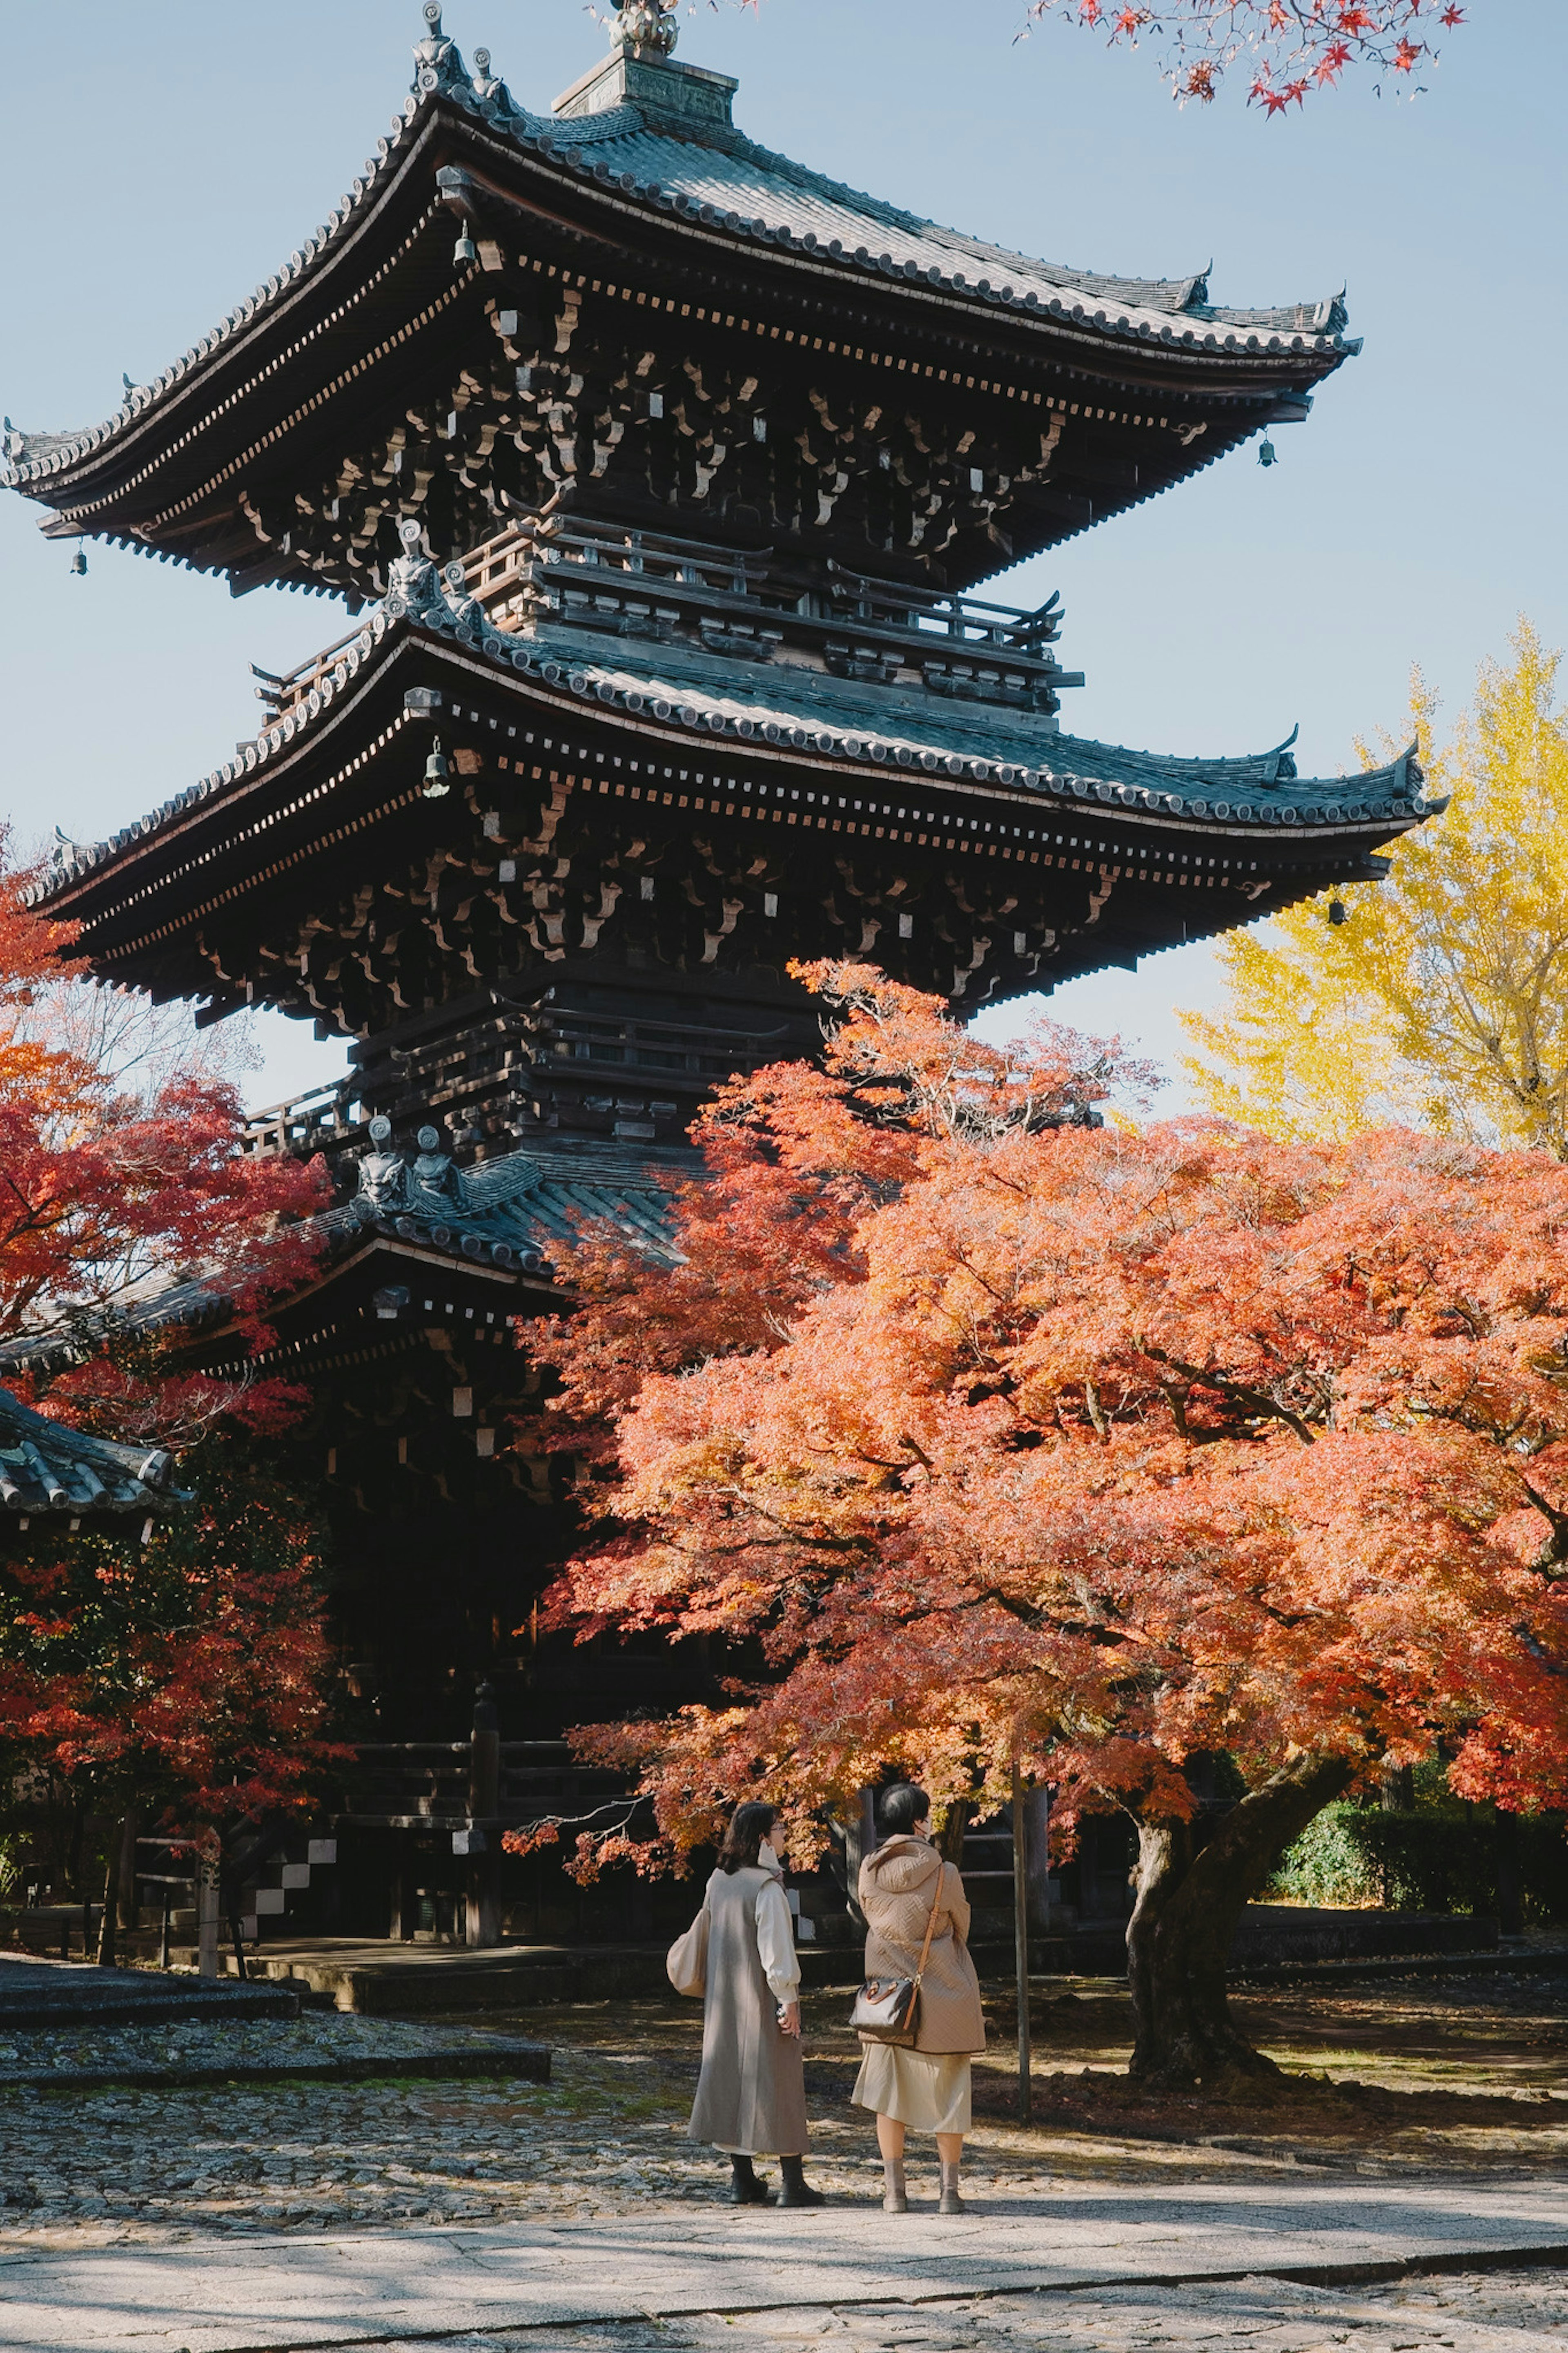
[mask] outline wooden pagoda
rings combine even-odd
[[[547,1480],[510,1449],[506,1419],[530,1377],[508,1321],[554,1304],[549,1241],[583,1210],[615,1215],[658,1247],[659,1183],[688,1165],[687,1123],[715,1079],[815,1048],[819,1025],[790,960],[853,954],[968,1009],[1142,956],[1381,871],[1376,850],[1425,813],[1414,754],[1351,778],[1301,779],[1287,744],[1247,758],[1174,758],[1065,733],[1058,601],[1024,612],[975,594],[987,576],[1171,487],[1279,422],[1305,418],[1314,389],[1355,351],[1338,297],[1247,312],[1215,306],[1205,277],[1131,281],[1052,266],[943,229],[761,148],[731,122],[732,79],[676,60],[667,10],[624,8],[611,56],[539,115],[447,39],[430,0],[412,94],[331,220],[192,352],[85,435],[10,434],[7,481],[46,509],[49,536],[100,539],[251,586],[279,582],[336,598],[353,627],[291,675],[260,677],[261,730],[213,772],[105,843],[65,847],[38,895],[104,978],[198,1005],[197,1020],[272,1006],[351,1041],[352,1080],[258,1124],[259,1148],[326,1148],[343,1179],[319,1281],[278,1313],[279,1358],[316,1384],[309,1445],[340,1504],[344,1655],[402,1736],[448,1727],[476,1670],[527,1679],[514,1635],[562,1538]],[[196,1284],[137,1311],[184,1325],[209,1363],[239,1347],[224,1301]],[[659,1698],[671,1662],[603,1658],[597,1699]],[[536,1724],[593,1709],[556,1671],[533,1683]]]

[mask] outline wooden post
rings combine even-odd
[[[122,1929],[134,1930],[141,1925],[137,1896],[136,1856],[140,1817],[139,1810],[133,1799],[125,1816],[120,1849],[118,1877],[118,1924]]]
[[[173,1900],[166,1889],[163,1895],[158,1967],[164,1971],[170,1970],[172,1961],[171,1946]]]
[[[102,1907],[95,1957],[99,1967],[115,1967],[117,1958],[116,1934],[120,1870],[120,1845],[111,1839],[108,1850]],[[94,1957],[90,1953],[84,1952],[84,1957]]]
[[[1016,1752],[1013,1762],[1012,1807],[1014,1894],[1018,2056],[1018,2110],[1020,2122],[1027,2124],[1032,2118],[1032,2085],[1029,2001],[1029,1905],[1027,1823],[1020,1760]]]
[[[1511,1939],[1520,1937],[1523,1932],[1522,1898],[1519,1815],[1495,1805],[1493,1810],[1493,1851],[1498,1893],[1498,1915],[1500,1937]]]
[[[196,1873],[197,1947],[198,1974],[203,1978],[216,1978],[219,1974],[220,1893],[219,1888],[219,1844],[216,1833],[209,1833],[198,1852]]]
[[[498,1714],[490,1683],[481,1681],[476,1692],[471,1736],[468,1814],[479,1851],[470,1848],[467,1863],[466,1943],[470,1949],[489,1948],[500,1943],[499,1889],[500,1836],[500,1740]]]
[[[1049,1883],[1050,1872],[1049,1823],[1050,1796],[1047,1787],[1027,1789],[1024,1799],[1027,1842],[1027,1891],[1029,1927],[1035,1936],[1048,1936],[1051,1928]]]

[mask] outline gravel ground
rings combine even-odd
[[[611,2215],[649,2200],[711,2202],[728,2174],[728,2162],[689,2142],[658,2084],[648,2090],[636,2061],[557,2051],[550,2086],[511,2083],[241,2085],[163,2092],[0,2094],[0,2146],[6,2151],[0,2200],[0,2247],[83,2230],[99,2244],[234,2231],[300,2231]],[[864,2129],[827,2126],[812,2174],[837,2197],[869,2199],[881,2177]],[[1050,2187],[1040,2168],[982,2166],[973,2175],[977,2190],[1005,2179],[1010,2192]]]
[[[478,2021],[396,2021],[313,2011],[294,2021],[229,2021],[0,2034],[0,2243],[148,2240],[261,2230],[301,2232],[606,2215],[667,2201],[674,2211],[720,2194],[725,2162],[684,2137],[700,2036],[700,2007],[671,2000],[556,2008]],[[1568,2158],[1563,1985],[1499,1986],[1494,1980],[1258,2005],[1247,2023],[1301,2075],[1284,2107],[1230,2114],[1195,2098],[1151,2103],[1124,2078],[1125,1999],[1109,1989],[1046,2003],[1037,2025],[1035,2126],[1015,2123],[1005,2019],[977,2090],[968,2173],[977,2196],[1041,2197],[1089,2181],[1258,2183],[1350,2171],[1377,2177],[1506,2167],[1557,2173]],[[856,2056],[838,1991],[807,2001],[807,2089],[814,2132],[813,2177],[837,2200],[873,2200],[879,2181],[868,2119],[847,2105]],[[379,2081],[71,2089],[72,2077],[147,2063],[200,2068],[374,2057],[409,2060],[409,2076]],[[419,2060],[492,2034],[537,2036],[552,2045],[552,2082],[418,2080]],[[918,2145],[913,2179],[929,2190],[931,2145]],[[26,2074],[47,2074],[47,2089],[22,2088]]]
[[[73,2076],[101,2076],[121,2070],[132,2074],[151,2069],[194,2072],[225,2068],[306,2066],[365,2060],[414,2062],[435,2052],[449,2053],[484,2041],[487,2030],[319,2012],[290,2020],[176,2021],[108,2027],[85,2024],[46,2030],[0,2030],[0,2087],[49,2076],[68,2087]]]

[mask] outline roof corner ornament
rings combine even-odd
[[[449,1155],[441,1150],[440,1132],[433,1125],[422,1125],[416,1135],[419,1152],[409,1173],[410,1203],[416,1208],[434,1217],[445,1209],[465,1210],[469,1206],[464,1178]]]
[[[611,29],[612,44],[640,58],[662,59],[671,55],[677,45],[679,31],[675,16],[676,0],[625,0]]]
[[[387,590],[381,609],[388,620],[406,619],[429,624],[444,629],[474,628],[483,621],[482,609],[468,592],[462,562],[455,560],[439,569],[422,550],[422,526],[414,517],[403,517],[396,529],[404,553],[389,565]]]
[[[409,1181],[407,1166],[401,1154],[390,1148],[393,1130],[391,1121],[382,1114],[372,1118],[369,1128],[371,1148],[359,1160],[358,1201],[373,1210],[403,1209],[409,1205]]]
[[[470,86],[467,70],[458,47],[443,31],[441,17],[441,0],[424,0],[422,14],[428,31],[414,47],[416,68],[414,86],[416,95],[426,97]]]

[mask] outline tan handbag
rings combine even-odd
[[[849,2021],[852,2030],[863,2040],[908,2048],[915,2046],[919,2031],[921,1988],[941,1905],[946,1866],[939,1862],[937,1888],[917,1969],[912,1978],[864,1980],[858,1992]]]
[[[691,1926],[671,1947],[667,1957],[667,1973],[675,1990],[683,1995],[701,1998],[705,1993],[710,1914],[705,1905]]]

